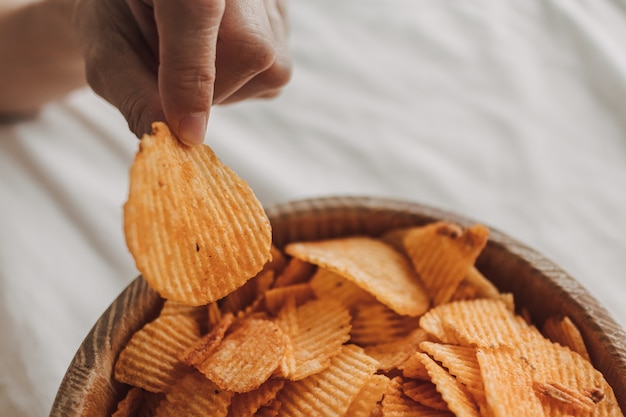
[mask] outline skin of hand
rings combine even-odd
[[[74,0],[0,0],[0,121],[16,119],[34,114],[46,102],[61,98],[70,91],[85,85],[84,65],[81,51],[72,26]]]
[[[231,103],[250,98],[270,98],[278,94],[291,77],[291,61],[287,46],[288,31],[285,0],[77,0],[74,21],[80,37],[85,60],[87,81],[96,92],[119,109],[128,122],[130,129],[138,136],[151,131],[152,121],[164,120],[183,143],[193,145],[204,141],[211,105]]]

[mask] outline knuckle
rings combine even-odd
[[[292,74],[292,67],[290,63],[279,60],[274,62],[267,70],[257,76],[258,82],[269,92],[276,91],[275,95],[290,81]]]
[[[275,61],[277,53],[273,40],[263,33],[252,30],[248,30],[243,33],[241,37],[233,41],[233,49],[237,54],[237,59],[241,66],[254,73],[259,73],[270,67]]]

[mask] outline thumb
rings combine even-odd
[[[225,6],[225,0],[154,0],[154,10],[159,39],[159,54],[160,62],[158,76],[159,91],[165,117],[172,130],[183,143],[193,145],[203,143],[212,101],[216,71],[215,67],[216,49],[219,29]]]

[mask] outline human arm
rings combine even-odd
[[[71,20],[73,1],[65,0],[47,0],[23,1],[3,2],[0,6],[0,118],[5,119],[20,117],[34,113],[45,103],[63,96],[72,90],[85,84],[84,66],[78,42],[74,33]]]

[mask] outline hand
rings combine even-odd
[[[273,98],[287,82],[291,74],[291,62],[287,47],[286,13],[284,0],[78,0],[75,13],[76,26],[81,36],[88,82],[95,91],[119,109],[128,121],[130,129],[139,136],[151,130],[152,121],[165,120],[181,141],[189,145],[203,143],[211,104],[230,103],[250,98]]]

